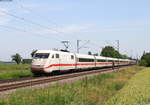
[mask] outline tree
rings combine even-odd
[[[116,50],[111,46],[106,46],[106,47],[102,49],[102,51],[100,55],[102,56],[109,57],[118,58],[122,58],[122,55]]]
[[[129,57],[128,56],[124,54],[123,56],[122,54],[122,58],[125,59],[129,59]]]
[[[11,58],[12,58],[12,61],[14,61],[18,64],[20,64],[22,60],[22,58],[17,52],[14,56],[13,54]]]
[[[143,66],[150,67],[150,53],[144,53],[142,57],[141,56],[140,65]]]
[[[37,51],[38,50],[33,50],[31,53],[31,57],[35,56],[34,55]]]

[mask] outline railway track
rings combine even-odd
[[[86,75],[89,75],[102,73],[108,71],[113,71],[118,69],[116,67],[114,70],[111,68],[105,68],[103,69],[93,70],[91,71],[79,72],[68,74],[55,76],[47,77],[43,77],[41,78],[28,80],[20,81],[5,83],[0,84],[0,92],[3,92],[16,89],[21,88],[32,86],[43,84],[47,83],[54,82],[67,79],[72,78],[78,77]]]

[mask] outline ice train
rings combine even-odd
[[[80,70],[91,69],[105,67],[110,67],[126,65],[134,64],[135,62],[134,60],[124,59],[112,58],[99,56],[89,55],[79,54],[67,52],[60,51],[46,50],[38,50],[34,55],[32,61],[31,68],[31,72],[35,74],[46,73],[50,73],[55,71],[59,71],[76,70]]]

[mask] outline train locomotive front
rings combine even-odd
[[[51,66],[50,68],[51,62],[51,58],[50,60],[51,56],[51,53],[48,51],[42,51],[40,50],[36,52],[33,57],[31,67],[31,72],[34,74],[47,73],[52,71]]]
[[[62,52],[58,51],[46,50],[38,50],[34,55],[32,61],[31,68],[31,72],[34,74],[49,73],[57,71],[73,70],[74,70],[76,66],[76,60],[75,55],[74,53]]]

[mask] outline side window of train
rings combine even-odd
[[[75,56],[71,55],[71,59],[74,59],[74,57]]]
[[[56,54],[56,58],[59,58],[59,54]]]
[[[54,58],[54,54],[53,53],[52,58]]]

